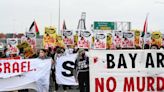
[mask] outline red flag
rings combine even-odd
[[[145,37],[143,36],[147,33],[148,23],[148,15],[147,15],[145,20],[143,29],[142,36],[140,37]]]

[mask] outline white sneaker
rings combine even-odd
[[[68,91],[63,91],[66,92]]]

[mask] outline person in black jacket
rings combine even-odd
[[[79,49],[78,54],[78,55],[77,59],[75,63],[75,67],[76,73],[75,74],[75,78],[78,82],[79,84],[80,92],[89,92],[89,58],[90,57],[86,56],[85,51],[84,49]]]

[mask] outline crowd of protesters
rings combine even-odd
[[[75,69],[74,75],[77,83],[78,81],[79,85],[80,86],[76,87],[76,90],[80,90],[80,92],[89,92],[89,61],[88,56],[86,56],[85,52],[89,50],[85,49],[73,48],[72,47],[68,45],[66,48],[60,47],[57,46],[56,48],[40,49],[34,53],[33,53],[27,57],[25,55],[25,51],[24,51],[20,49],[20,52],[18,53],[9,53],[7,48],[6,48],[1,52],[0,57],[1,59],[5,58],[20,59],[29,59],[34,58],[45,59],[52,58],[51,79],[50,77],[50,83],[54,83],[52,84],[54,85],[50,84],[50,87],[48,88],[38,89],[42,91],[37,91],[40,92],[48,92],[53,89],[53,92],[57,92],[60,86],[61,87],[62,87],[64,91],[65,92],[67,92],[67,90],[72,89],[72,86],[66,85],[58,85],[56,81],[55,74],[55,65],[56,59],[63,56],[67,54],[77,54],[77,58],[75,62],[75,66],[74,71]],[[18,92],[30,92],[30,90],[28,89],[24,89],[22,90],[18,90]]]
[[[54,83],[54,86],[50,85],[52,86],[49,88],[45,88],[41,89],[40,88],[41,92],[49,92],[49,90],[54,89],[54,90],[52,91],[57,92],[60,86],[62,86],[62,87],[64,91],[65,92],[70,89],[72,89],[72,87],[68,85],[59,85],[57,84],[55,76],[55,63],[57,59],[58,58],[63,56],[67,54],[70,54],[77,53],[77,58],[75,62],[75,69],[74,75],[76,80],[79,84],[78,88],[77,89],[81,91],[79,92],[89,92],[89,58],[86,54],[86,50],[87,51],[89,50],[87,49],[71,48],[73,47],[69,45],[65,47],[67,48],[59,47],[45,49],[41,49],[30,55],[28,56],[30,57],[25,56],[25,51],[21,49],[18,50],[21,52],[17,53],[9,53],[7,48],[3,48],[5,49],[0,53],[0,58],[6,58],[23,59],[36,58],[43,59],[52,58],[51,79],[50,77],[50,83]],[[31,92],[27,89],[22,89],[24,90],[20,90],[17,92]],[[150,48],[147,44],[146,46],[145,44],[144,49],[148,49]],[[155,46],[152,46],[151,49],[159,49]]]

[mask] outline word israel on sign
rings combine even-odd
[[[90,92],[160,92],[164,91],[164,53],[163,51],[155,50],[120,50],[114,51],[110,50],[92,50],[89,52],[90,62]],[[99,52],[99,55],[94,54]]]
[[[38,59],[22,59],[18,60],[13,59],[9,60],[0,60],[0,92],[9,91],[24,89],[34,89],[38,92],[48,92],[49,88],[49,81],[50,73],[51,63],[51,59],[46,59],[44,60],[40,59],[36,58]]]

